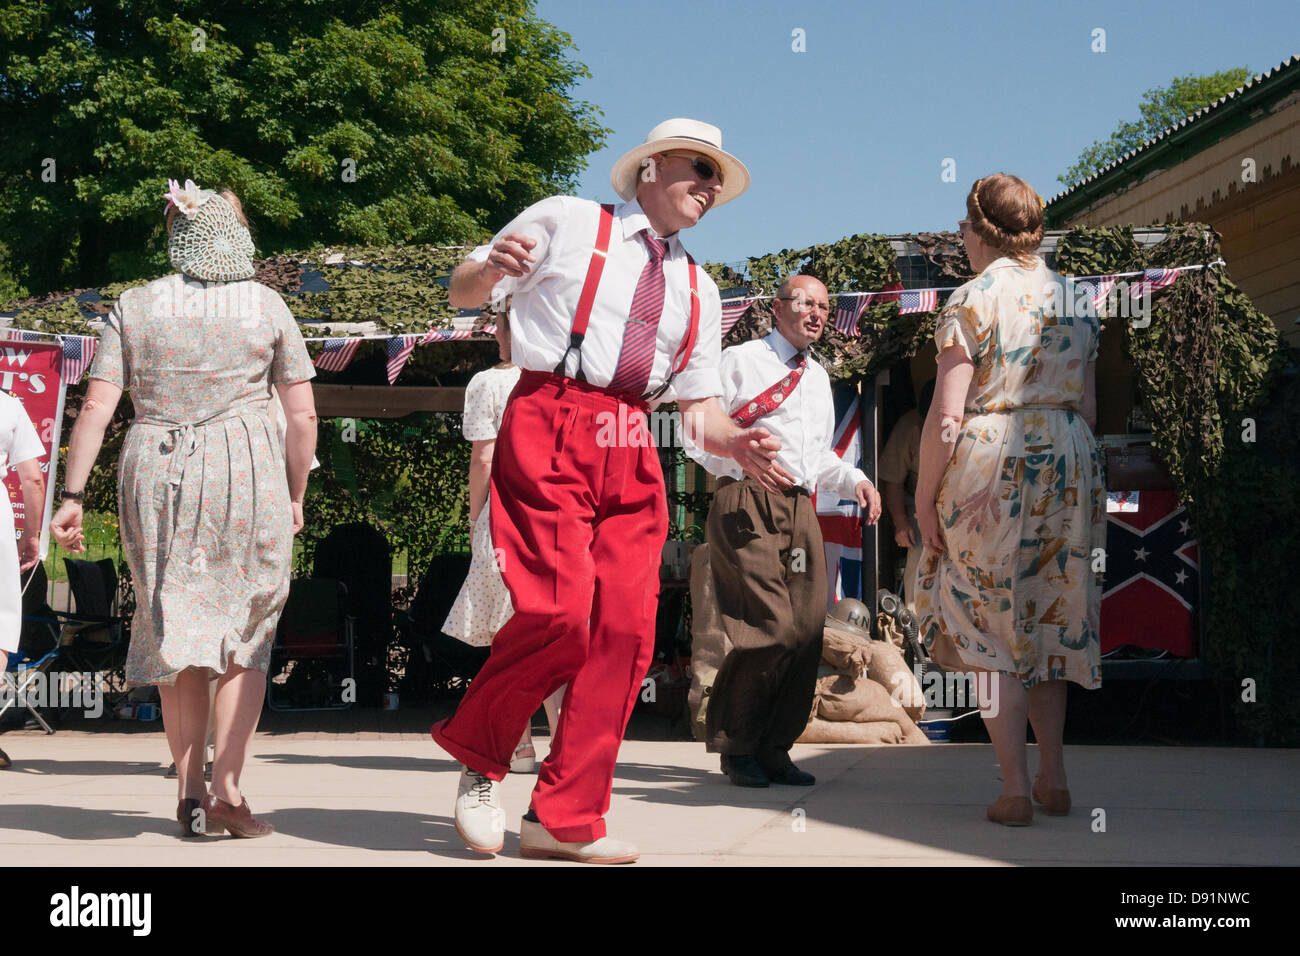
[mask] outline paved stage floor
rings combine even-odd
[[[1293,750],[1179,747],[1067,746],[1074,812],[1065,819],[1038,815],[1028,829],[1005,828],[985,821],[984,810],[1000,789],[996,760],[989,744],[937,744],[925,747],[798,745],[792,755],[800,767],[817,775],[816,787],[745,790],[731,786],[701,744],[672,740],[628,740],[621,751],[610,814],[610,834],[637,843],[645,865],[1298,865],[1300,855],[1300,753]],[[258,733],[242,784],[255,813],[275,826],[276,834],[261,840],[182,840],[174,834],[175,783],[162,777],[169,759],[160,723],[130,733],[17,731],[0,737],[15,766],[0,772],[0,857],[31,866],[413,865],[570,866],[574,864],[520,860],[516,833],[535,777],[510,775],[503,790],[509,828],[504,849],[493,861],[463,849],[450,819],[459,768],[421,731],[332,733],[308,732]]]

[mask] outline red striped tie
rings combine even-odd
[[[642,230],[640,234],[648,247],[650,258],[638,280],[625,328],[616,371],[609,385],[610,389],[641,394],[646,391],[654,359],[657,328],[665,301],[665,280],[662,265],[667,249],[667,243],[652,236],[648,230]]]

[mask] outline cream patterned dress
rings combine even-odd
[[[120,533],[137,601],[126,668],[129,684],[173,683],[179,671],[192,666],[224,673],[229,662],[265,672],[276,627],[287,596],[293,539],[287,476],[271,404],[272,385],[306,381],[316,374],[295,321],[277,292],[250,280],[225,283],[200,281],[176,274],[122,293],[102,334],[89,375],[129,389],[136,413],[118,459]]]
[[[1071,314],[1060,302],[1076,300],[1071,287],[1037,259],[1031,269],[1003,257],[954,293],[940,314],[935,340],[940,353],[951,344],[968,353],[975,366],[960,434],[937,495],[938,517],[948,550],[943,554],[925,548],[918,568],[916,606],[925,643],[939,663],[952,671],[973,667],[1015,674],[1027,688],[1043,680],[1066,679],[1091,689],[1100,686],[1099,583],[1092,569],[1095,550],[1105,546],[1104,482],[1096,441],[1080,412],[1086,365],[1097,357],[1099,326],[1096,316]]]
[[[496,632],[513,616],[513,605],[496,561],[489,526],[490,494],[473,526],[471,538],[472,558],[469,572],[443,627],[445,633],[473,646],[489,646]],[[491,368],[475,375],[466,388],[463,427],[464,438],[471,441],[487,441],[496,439],[509,396],[520,378],[520,368],[512,366]]]

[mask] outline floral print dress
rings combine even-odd
[[[1090,689],[1100,686],[1099,581],[1092,567],[1105,536],[1104,482],[1096,441],[1081,412],[1086,366],[1097,358],[1100,325],[1096,317],[1068,307],[1077,300],[1074,289],[1037,259],[1030,268],[1004,257],[953,293],[939,316],[935,341],[940,353],[951,345],[962,349],[975,365],[961,429],[935,501],[947,552],[924,549],[917,574],[916,607],[925,644],[937,661],[950,671],[977,668],[1014,674],[1028,688],[1043,680],[1070,680]]]
[[[119,456],[119,529],[137,600],[125,673],[130,684],[173,683],[179,671],[191,666],[225,672],[229,663],[265,672],[278,619],[287,597],[293,538],[287,475],[271,403],[273,385],[306,381],[316,374],[295,321],[278,293],[253,281],[204,282],[176,274],[122,293],[105,327],[89,375],[129,389],[136,413]]]
[[[497,631],[513,616],[512,600],[500,571],[491,537],[489,516],[491,499],[489,494],[472,529],[471,541],[472,559],[467,577],[442,628],[445,633],[473,646],[489,646]],[[488,369],[473,376],[465,392],[463,423],[463,436],[470,441],[496,440],[509,397],[520,377],[521,368],[511,365]]]

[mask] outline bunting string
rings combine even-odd
[[[387,374],[390,385],[395,382],[416,346],[436,342],[482,339],[495,334],[496,325],[488,325],[477,331],[431,328],[422,333],[305,337],[304,342],[324,344],[314,363],[317,368],[333,372],[344,371],[353,360],[363,341],[384,341],[387,358]],[[940,293],[955,291],[959,286],[904,290],[900,284],[895,283],[880,290],[858,291],[845,290],[831,294],[838,302],[832,322],[843,335],[857,337],[860,318],[869,305],[898,302],[900,314],[936,311]],[[1066,276],[1078,285],[1087,287],[1093,306],[1100,309],[1120,279],[1142,277],[1128,288],[1128,298],[1135,300],[1172,284],[1182,273],[1225,265],[1221,258],[1207,263],[1082,277]],[[10,341],[40,341],[53,338],[62,344],[63,378],[71,385],[77,384],[94,358],[98,337],[69,335],[31,330],[1,330]],[[754,303],[774,299],[774,294],[735,296],[721,300],[722,318],[721,332],[724,338]]]

